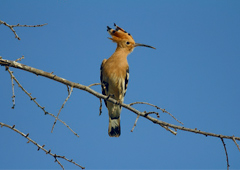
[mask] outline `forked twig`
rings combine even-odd
[[[70,92],[68,89],[68,95],[61,107],[58,113],[56,118],[55,119],[54,124],[53,124],[51,132],[53,132],[53,130],[57,121],[61,111],[64,107],[64,106],[70,97],[73,90],[73,86],[71,86]],[[69,89],[68,85],[67,88]]]
[[[55,158],[55,162],[56,162],[60,165],[63,170],[65,169],[58,159],[55,157],[53,158]]]
[[[83,167],[77,163],[73,161],[68,159],[64,156],[58,155],[52,153],[51,150],[47,150],[43,147],[45,147],[45,145],[40,145],[36,142],[30,138],[29,137],[29,132],[28,134],[24,134],[24,133],[15,128],[15,125],[11,126],[0,122],[0,126],[2,127],[6,127],[16,132],[21,135],[27,139],[28,139],[27,143],[31,143],[30,142],[37,146],[39,148],[36,150],[40,150],[40,149],[44,151],[47,154],[52,155],[50,156],[54,157],[55,161],[57,161],[60,166],[61,166],[63,170],[64,168],[60,162],[57,158],[60,158],[65,160],[71,163],[72,163],[77,166],[81,168],[81,169],[85,169],[85,167]]]
[[[17,27],[43,27],[41,26],[47,25],[47,23],[38,25],[19,25],[21,24],[14,25],[10,25],[5,22],[0,20],[0,26],[2,24],[6,26],[11,29],[11,30],[14,34],[16,39],[17,38],[19,41],[20,39],[21,38],[17,35],[16,31],[12,28]]]
[[[155,108],[160,110],[164,113],[167,113],[168,114],[174,119],[178,122],[183,125],[183,123],[177,119],[170,113],[164,109],[161,108],[155,105],[145,102],[135,102],[128,104],[131,106],[137,104],[144,104],[149,105],[155,107]]]
[[[42,109],[45,115],[49,115],[55,118],[56,120],[56,118],[68,128],[72,133],[78,137],[80,136],[70,128],[70,126],[65,123],[65,122],[58,118],[54,115],[53,114],[46,111],[44,106],[43,108],[36,100],[36,98],[33,98],[31,95],[31,93],[28,93],[19,82],[13,74],[12,71],[9,70],[9,67],[8,70],[10,71],[8,71],[11,76],[18,85],[30,98],[30,100],[34,102],[38,107]]]
[[[233,134],[232,139],[236,145],[239,151],[240,151],[240,148],[235,139],[235,136]]]

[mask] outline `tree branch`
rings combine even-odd
[[[11,29],[11,30],[14,34],[16,39],[17,38],[19,40],[21,40],[19,36],[18,36],[16,32],[13,28],[16,27],[41,27],[45,25],[47,25],[47,23],[39,25],[19,25],[21,24],[14,25],[10,25],[5,22],[0,20],[0,26],[2,24],[6,26],[10,29]]]
[[[155,105],[145,102],[135,102],[128,104],[131,106],[137,104],[144,104],[149,105],[156,108],[157,109],[161,110],[163,113],[167,113],[169,115],[178,122],[183,125],[183,123],[177,119],[170,113],[164,109],[161,108]],[[157,115],[158,117],[158,114]]]
[[[126,109],[149,120],[155,124],[156,124],[170,128],[177,129],[203,135],[207,136],[211,136],[213,137],[231,139],[233,140],[233,136],[222,135],[220,134],[216,134],[195,129],[188,128],[181,126],[179,126],[162,121],[157,119],[150,116],[144,112],[142,112],[132,107],[128,104],[120,103],[114,99],[108,96],[102,95],[102,94],[95,91],[87,86],[82,85],[78,83],[72,82],[63,78],[57,76],[51,73],[46,72],[42,70],[37,69],[14,61],[3,59],[1,57],[0,61],[0,65],[5,66],[12,67],[30,72],[34,74],[42,76],[53,80],[72,87],[78,89],[83,90],[95,96],[100,99],[107,100],[115,104],[120,105]],[[235,140],[239,140],[240,142],[240,137],[234,137]]]
[[[63,170],[64,168],[60,162],[57,158],[60,158],[65,160],[71,163],[72,163],[77,166],[81,168],[81,169],[85,169],[85,167],[83,167],[77,163],[73,161],[68,159],[64,156],[58,155],[52,153],[51,150],[47,150],[43,147],[45,147],[45,145],[40,145],[36,142],[30,138],[29,137],[29,132],[28,134],[24,134],[24,133],[15,128],[15,125],[11,126],[0,122],[0,126],[2,127],[6,127],[16,132],[21,135],[27,139],[28,139],[28,142],[26,143],[30,143],[30,142],[37,146],[39,151],[40,149],[44,151],[47,154],[52,155],[50,156],[54,157],[55,161],[59,162],[58,163],[62,168]]]
[[[42,107],[36,100],[36,98],[33,98],[31,95],[31,93],[28,93],[19,82],[13,74],[13,72],[9,70],[9,69],[7,66],[6,68],[9,73],[11,77],[11,79],[13,79],[24,92],[29,96],[31,101],[33,101],[40,109],[41,107],[41,111],[42,109],[45,115],[49,115],[60,121],[62,123],[73,133],[78,137],[79,137],[79,135],[71,129],[69,125],[68,125],[63,121],[51,113],[47,112],[45,109],[45,107]],[[14,103],[13,103],[15,107],[15,95],[13,95],[14,97]],[[0,58],[1,60],[1,56]]]

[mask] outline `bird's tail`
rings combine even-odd
[[[109,108],[108,106],[109,116],[109,122],[108,133],[110,137],[119,137],[121,133],[120,124],[120,120],[121,106],[113,104],[108,103],[110,104],[108,104]]]
[[[121,133],[120,124],[120,117],[116,119],[113,119],[109,117],[109,124],[108,133],[110,137],[119,137]]]

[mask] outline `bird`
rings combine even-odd
[[[112,42],[117,43],[117,47],[114,53],[107,59],[103,59],[100,69],[100,78],[101,84],[102,94],[112,98],[116,100],[120,103],[123,103],[126,92],[128,86],[129,76],[129,67],[127,59],[127,56],[132,52],[135,47],[141,46],[150,48],[155,49],[154,47],[148,45],[137,43],[136,44],[131,34],[127,32],[123,29],[114,23],[115,29],[113,29],[107,26],[107,32],[110,34],[111,38],[108,37]],[[114,104],[108,101],[104,100],[106,106],[108,110],[109,119],[108,134],[111,137],[119,137],[121,133],[120,122],[120,116],[122,107],[118,104]]]

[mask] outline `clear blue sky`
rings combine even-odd
[[[240,1],[207,0],[161,1],[43,1],[30,0],[25,1],[0,0],[0,19],[10,24],[39,24],[48,23],[48,25],[40,28],[15,28],[22,41],[14,39],[14,34],[5,25],[0,25],[0,55],[5,59],[14,60],[24,55],[25,59],[21,63],[50,72],[71,81],[86,85],[99,82],[99,70],[102,60],[111,56],[117,45],[107,39],[106,25],[113,27],[114,22],[132,34],[136,42],[143,43],[154,46],[157,50],[137,47],[128,57],[130,68],[130,79],[125,103],[144,101],[152,103],[164,108],[184,123],[184,127],[197,128],[205,131],[227,135],[240,136],[240,115],[239,111],[240,99]],[[64,155],[89,169],[226,169],[226,159],[224,150],[220,139],[181,131],[175,136],[159,126],[140,118],[134,132],[130,132],[136,118],[135,114],[123,108],[121,116],[122,135],[118,138],[110,138],[107,133],[108,123],[107,110],[104,105],[102,116],[99,116],[99,99],[85,92],[74,89],[71,97],[60,114],[60,118],[68,124],[79,134],[79,138],[75,137],[62,123],[58,121],[52,134],[51,130],[54,119],[43,114],[42,110],[35,105],[22,90],[15,86],[16,103],[15,110],[11,109],[12,104],[11,99],[12,94],[10,77],[4,67],[0,67],[0,109],[0,122],[11,125],[15,124],[17,129],[25,133],[30,133],[29,137],[60,155]],[[6,128],[0,128],[0,169],[60,169],[59,165],[55,163],[53,158],[41,151],[37,151],[37,147],[32,144],[26,144],[27,140],[18,134]],[[45,78],[41,77],[19,70],[11,68],[17,78],[27,91],[31,93],[47,111],[56,115],[67,96],[67,90],[66,86]],[[232,140],[225,140],[229,157],[230,169],[240,169],[240,153]],[[160,120],[180,125],[167,115],[160,113]],[[134,106],[140,111],[157,111],[147,106]],[[78,169],[74,165],[60,160],[66,169]],[[92,87],[100,93],[100,86]]]

